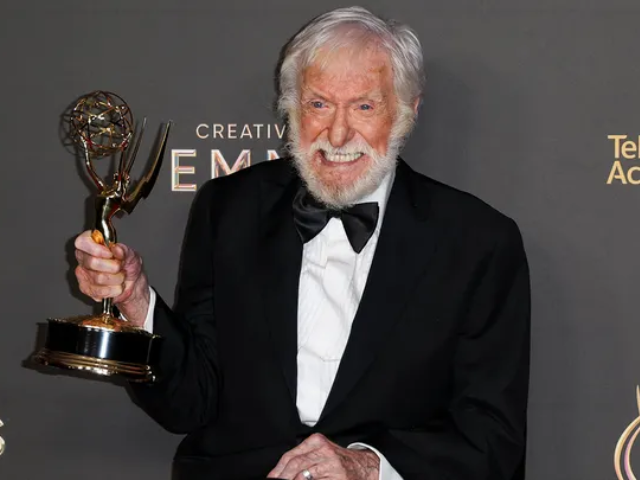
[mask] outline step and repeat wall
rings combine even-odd
[[[116,220],[119,240],[141,251],[151,282],[164,298],[172,302],[184,226],[195,191],[207,180],[277,157],[286,128],[273,114],[275,67],[281,47],[304,23],[323,11],[346,5],[338,1],[308,2],[297,0],[76,1],[14,0],[0,6],[1,175],[0,366],[0,435],[6,443],[0,462],[0,479],[131,480],[170,478],[171,458],[181,437],[165,432],[132,403],[124,389],[110,383],[38,372],[29,363],[47,318],[89,314],[95,306],[78,292],[73,278],[73,238],[90,224],[94,187],[65,137],[65,113],[76,98],[97,88],[116,92],[128,102],[137,118],[149,118],[135,173],[140,173],[162,122],[175,122],[155,191],[132,214]],[[635,387],[640,384],[640,321],[638,310],[640,275],[640,29],[640,4],[635,0],[376,0],[361,3],[374,12],[409,23],[417,32],[425,50],[427,89],[418,124],[402,156],[420,172],[477,195],[519,222],[531,265],[533,304],[532,358],[526,480],[600,480],[633,477],[634,443],[639,410]]]

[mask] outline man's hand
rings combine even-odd
[[[113,298],[114,303],[129,322],[139,327],[143,327],[149,306],[149,290],[147,278],[142,269],[142,259],[135,251],[121,243],[113,244],[110,248],[96,242],[92,239],[90,231],[85,231],[75,239],[75,255],[78,262],[75,272],[79,287],[82,292],[96,301],[100,301],[105,298]]]
[[[307,480],[302,472],[306,469],[311,475],[314,480],[379,480],[379,458],[375,453],[369,450],[351,450],[338,446],[320,434],[313,434],[298,446],[284,454],[276,466],[267,476],[289,480]]]

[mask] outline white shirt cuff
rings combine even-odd
[[[367,449],[372,451],[378,456],[380,461],[379,470],[379,480],[403,480],[399,473],[392,467],[383,454],[373,447],[367,444],[361,442],[357,442],[349,445],[347,448],[352,449]]]
[[[153,333],[154,319],[154,313],[156,301],[156,294],[154,290],[149,286],[149,306],[146,318],[142,328],[149,333]]]

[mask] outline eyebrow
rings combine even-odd
[[[354,103],[359,102],[365,100],[372,100],[378,102],[384,101],[385,96],[379,92],[373,92],[370,94],[362,95],[351,100],[349,100],[349,103]],[[329,101],[325,95],[314,89],[308,87],[303,90],[302,95],[306,95],[314,98],[318,98],[327,101]]]
[[[302,91],[302,95],[306,95],[319,98],[323,100],[327,100],[327,96],[314,89],[310,87],[305,87]]]
[[[378,102],[380,102],[386,97],[378,92],[377,93],[373,93],[369,95],[363,95],[353,100],[352,99],[352,103],[361,101],[366,100],[372,100]]]

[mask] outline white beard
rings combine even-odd
[[[315,142],[307,149],[303,149],[300,145],[297,125],[290,125],[288,148],[293,158],[295,166],[310,193],[319,201],[332,208],[346,208],[376,190],[383,180],[396,166],[398,154],[402,145],[402,140],[398,140],[396,136],[392,133],[386,153],[382,156],[365,141],[357,141],[351,142],[339,148],[335,148],[326,140],[319,140]],[[352,184],[338,186],[325,184],[317,177],[312,167],[313,158],[318,151],[322,151],[325,155],[330,157],[348,155],[358,156],[365,153],[371,161],[368,167]],[[354,158],[342,157],[343,162]]]

